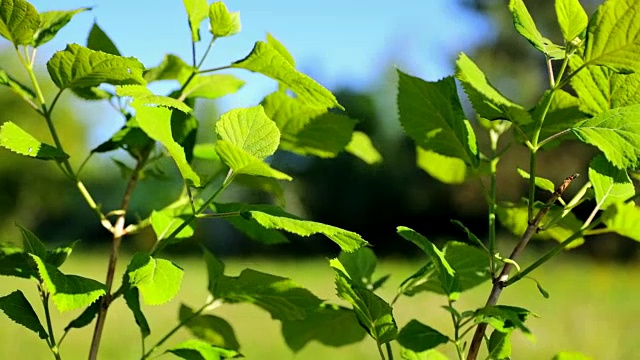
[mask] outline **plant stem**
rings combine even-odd
[[[490,162],[490,182],[489,205],[489,213],[488,217],[489,223],[489,243],[490,269],[492,277],[495,275],[495,267],[494,256],[496,248],[496,220],[497,198],[497,166],[499,162],[499,158],[496,153],[499,139],[499,134],[492,130],[490,130],[491,150],[492,150],[493,156]]]
[[[377,348],[380,356],[382,360],[386,360],[381,346],[379,345],[381,344],[377,344]]]
[[[223,66],[209,69],[198,71],[198,74],[202,74],[207,73],[218,71],[232,68],[232,65],[225,65],[227,66]]]
[[[578,175],[572,175],[564,180],[563,183],[558,186],[545,205],[530,222],[520,240],[513,250],[509,258],[514,261],[519,257],[531,238],[537,231],[541,221],[558,198],[560,198],[571,182]],[[486,303],[486,307],[495,305],[507,281],[509,275],[514,265],[509,262],[504,265],[498,278],[494,279],[494,283],[490,294]],[[467,360],[476,360],[487,326],[487,323],[480,323],[477,327],[470,346]]]
[[[47,342],[52,353],[55,359],[59,360],[61,359],[55,339],[50,313],[49,304],[49,293],[47,292],[39,285],[39,289],[41,296],[42,301],[45,314],[46,324],[47,322],[48,335],[49,337]]]
[[[201,207],[197,209],[195,213],[192,214],[169,235],[165,238],[157,242],[149,255],[153,256],[159,252],[171,242],[170,240],[174,239],[180,232],[198,218],[198,216],[208,208],[222,191],[226,189],[233,180],[236,174],[230,170],[227,176],[221,185],[204,203]]]
[[[394,359],[392,349],[390,342],[386,342],[385,345],[387,353],[388,360],[392,360]]]
[[[538,143],[537,148],[542,148],[543,146],[559,137],[568,133],[572,130],[570,129],[566,129],[562,131],[561,131],[550,136],[543,140]]]
[[[134,169],[127,185],[123,198],[120,210],[120,214],[117,219],[113,228],[113,232],[112,248],[109,260],[106,279],[106,293],[101,299],[101,304],[98,313],[90,350],[89,360],[96,360],[97,356],[106,318],[107,312],[112,300],[112,290],[119,250],[122,238],[124,234],[126,212],[129,206],[132,193],[138,181],[139,175],[146,162],[146,158],[141,158]]]
[[[141,360],[146,359],[150,356],[172,336],[181,328],[185,325],[190,321],[201,314],[205,309],[210,308],[214,308],[222,305],[222,300],[211,300],[201,307],[188,317],[181,321],[172,329],[160,340],[149,350],[141,357]]]
[[[460,325],[459,318],[453,312],[449,311],[452,321],[454,328],[454,342],[458,356],[458,359],[462,360],[464,356],[462,349],[461,350],[459,342],[460,338],[459,333]],[[453,303],[449,298],[448,300],[448,304],[450,308],[453,308]]]

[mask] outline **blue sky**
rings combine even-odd
[[[281,41],[294,56],[300,69],[331,89],[346,87],[363,90],[376,86],[389,66],[396,65],[407,72],[432,80],[452,73],[451,59],[455,54],[490,38],[494,32],[485,18],[462,8],[456,0],[396,0],[392,1],[332,0],[308,0],[304,1],[282,0],[230,0],[225,2],[231,11],[240,11],[243,31],[233,37],[218,39],[204,67],[226,65],[247,55],[256,40],[264,40],[267,31]],[[177,54],[190,63],[190,34],[182,1],[120,0],[76,0],[54,1],[31,1],[39,11],[94,6],[92,11],[79,14],[59,33],[58,37],[43,47],[39,58],[43,63],[54,52],[73,42],[85,44],[88,31],[94,21],[111,37],[123,55],[136,57],[147,67],[157,66],[166,52]],[[220,103],[221,111],[236,106],[252,106],[275,87],[274,82],[261,76],[243,72],[233,73],[249,82],[239,93],[222,99]],[[204,23],[201,33],[206,44],[208,24]]]

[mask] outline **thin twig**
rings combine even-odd
[[[560,198],[569,185],[578,175],[578,173],[568,177],[559,185],[546,203],[544,207],[540,209],[532,221],[531,220],[520,240],[510,255],[509,259],[514,261],[519,257],[533,235],[537,232],[541,221],[558,198]],[[513,263],[509,262],[504,265],[498,278],[494,279],[494,283],[485,307],[492,306],[496,304],[508,278],[509,274],[513,268]],[[480,323],[477,327],[470,346],[467,360],[476,360],[487,326],[487,323]]]

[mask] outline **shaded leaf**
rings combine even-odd
[[[45,262],[52,265],[56,267],[60,267],[65,262],[72,252],[75,246],[80,240],[77,240],[72,242],[67,245],[59,246],[52,250],[47,250],[46,253]]]
[[[97,315],[99,310],[101,306],[101,301],[99,299],[95,301],[84,310],[78,317],[73,320],[65,327],[64,331],[66,332],[73,328],[81,328],[86,326],[90,324]]]
[[[31,100],[35,99],[35,93],[29,88],[25,85],[16,80],[7,74],[5,70],[0,69],[0,84],[8,87],[17,94],[25,99],[31,99]]]
[[[57,148],[39,141],[17,125],[9,121],[0,126],[0,146],[18,154],[44,160],[62,160],[68,158],[69,156]]]
[[[511,358],[512,348],[510,339],[511,333],[507,331],[507,333],[495,330],[491,333],[488,343],[487,341],[488,350],[491,359],[500,360],[507,360]]]
[[[378,344],[390,342],[396,338],[398,330],[390,305],[371,291],[354,283],[336,266],[340,262],[335,260],[330,263],[336,271],[336,279],[335,277],[337,295],[351,304],[360,324]]]
[[[311,313],[315,311],[322,302],[321,300],[308,290],[300,286],[290,279],[269,274],[250,269],[244,269],[238,277],[220,276],[215,284],[214,296],[229,303],[251,303],[269,312],[274,319],[283,320],[303,320]]]
[[[144,73],[144,79],[148,82],[163,80],[178,80],[182,85],[190,75],[195,69],[191,66],[185,63],[179,56],[172,54],[166,54],[161,62],[158,66],[148,69]]]
[[[100,28],[96,22],[94,22],[87,39],[87,48],[97,51],[101,51],[113,55],[119,56],[121,55],[115,44],[113,42],[104,31]]]
[[[37,315],[28,300],[21,291],[17,290],[9,294],[0,298],[0,309],[13,321],[20,325],[21,325],[34,332],[42,339],[47,339],[48,335],[41,323]]]
[[[479,158],[475,135],[470,124],[466,119],[459,99],[453,77],[448,77],[436,82],[428,82],[398,71],[399,80],[397,101],[401,123],[407,134],[421,147],[426,150],[430,150],[442,155],[461,159],[467,164],[474,167],[478,166]]]
[[[141,309],[140,304],[139,293],[139,289],[135,287],[131,287],[126,290],[123,295],[128,308],[130,309],[134,317],[136,324],[137,324],[143,339],[149,336],[151,332],[149,325],[144,314]]]
[[[499,332],[508,333],[516,329],[520,330],[527,336],[532,337],[530,330],[523,324],[530,315],[537,316],[528,310],[523,308],[503,305],[497,305],[495,306],[489,306],[480,309],[475,312],[475,323],[487,323]]]
[[[190,360],[216,360],[242,357],[241,354],[234,350],[229,350],[211,345],[201,340],[195,339],[191,339],[174,346],[165,352],[171,353],[183,359]]]
[[[448,295],[451,300],[456,300],[460,293],[460,284],[459,280],[456,276],[455,270],[452,268],[446,259],[443,252],[441,251],[432,243],[422,235],[409,228],[401,226],[397,228],[397,233],[407,240],[415,244],[427,254],[430,260],[434,263],[437,276],[442,290]]]
[[[179,319],[194,336],[212,345],[231,350],[239,350],[240,346],[236,338],[234,330],[231,326],[225,319],[212,315],[195,315],[192,309],[182,303],[179,310]]]
[[[485,75],[475,63],[463,53],[461,53],[456,63],[456,77],[461,83],[474,109],[479,117],[485,118],[491,120],[508,120],[514,123],[521,125],[531,122],[531,117],[523,107],[513,102],[502,95],[488,80]]]
[[[327,346],[338,347],[358,342],[362,340],[366,335],[366,333],[359,323],[354,311],[339,306],[323,304],[315,311],[307,315],[306,319],[295,321],[290,321],[286,320],[282,321],[282,334],[289,348],[296,352],[302,349],[307,344],[312,341],[317,341]]]
[[[163,259],[157,259],[140,252],[134,255],[127,268],[124,281],[128,282],[129,286],[138,288],[144,299],[145,304],[152,305],[160,305],[169,301],[176,295],[180,288],[183,275],[183,270],[170,261]]]
[[[351,253],[345,252],[341,252],[338,258],[339,263],[348,277],[356,284],[363,287],[368,288],[372,282],[372,276],[375,270],[377,261],[375,254],[370,248],[363,247]]]
[[[438,331],[414,319],[402,328],[398,334],[398,343],[404,347],[415,352],[422,352],[436,347],[437,346],[448,342],[449,338]]]
[[[43,242],[33,233],[27,229],[20,225],[16,224],[20,231],[22,236],[24,252],[35,255],[44,260],[47,256],[47,251],[45,246]]]

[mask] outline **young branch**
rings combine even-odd
[[[97,355],[107,313],[113,297],[111,293],[112,290],[121,239],[124,234],[126,212],[129,206],[132,193],[138,181],[140,172],[146,163],[145,159],[139,159],[128,183],[124,194],[119,214],[112,231],[113,235],[112,248],[109,260],[106,281],[106,294],[100,299],[101,303],[99,308],[95,327],[90,350],[89,359],[93,360],[97,359]]]
[[[530,222],[520,240],[510,255],[509,259],[514,261],[519,257],[531,238],[538,230],[541,221],[558,198],[560,198],[569,185],[578,175],[578,173],[567,178],[559,185],[543,207]],[[498,278],[494,279],[494,283],[486,304],[486,307],[495,305],[504,287],[510,273],[514,266],[512,262],[506,262]],[[487,323],[482,323],[477,326],[470,346],[467,360],[476,360],[487,326]]]

